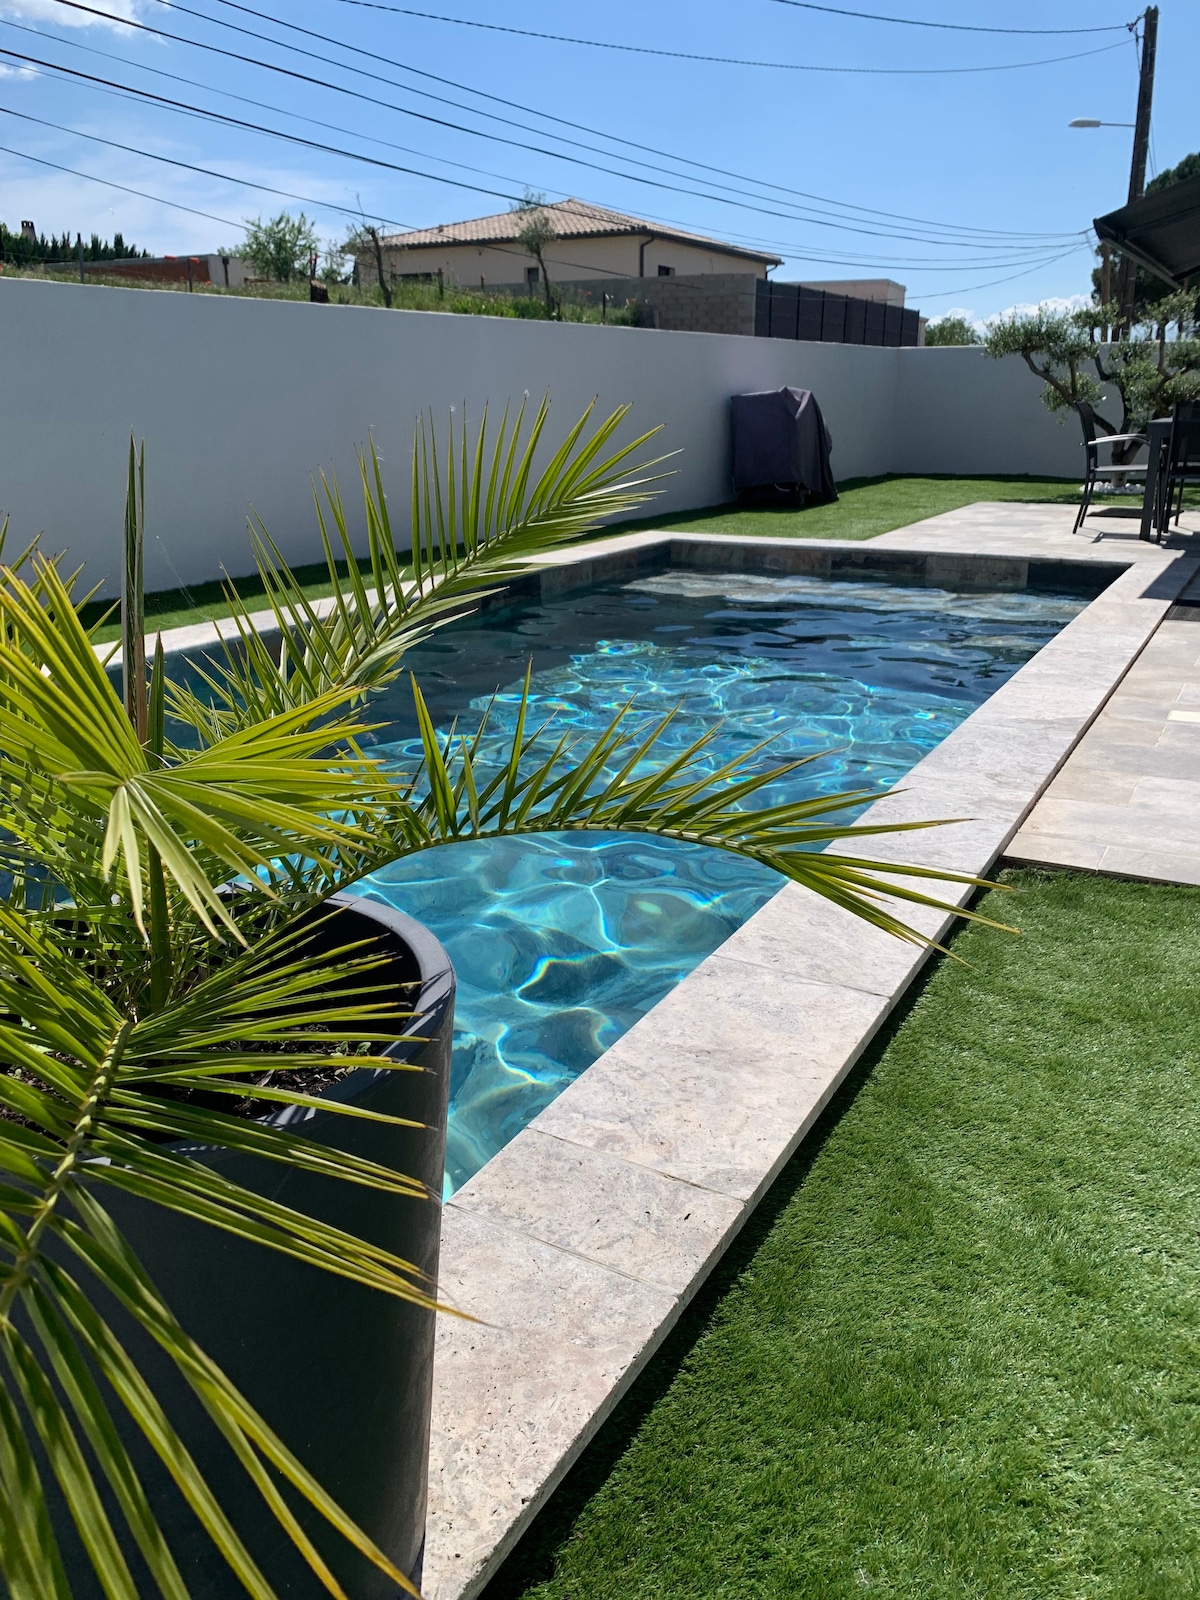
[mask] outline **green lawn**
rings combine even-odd
[[[1069,504],[1078,502],[1079,483],[1031,478],[950,478],[887,477],[849,481],[841,486],[839,503],[806,511],[759,511],[725,507],[666,517],[649,518],[621,525],[621,530],[662,527],[741,535],[865,539],[932,515],[982,500],[1019,500]],[[168,629],[230,614],[219,581],[147,595],[147,620],[154,628]],[[308,595],[315,599],[331,592],[324,564],[296,569]],[[263,593],[256,578],[237,579],[241,593],[250,599]],[[100,639],[117,639],[120,631],[114,622],[101,633]],[[105,608],[96,605],[89,614],[93,619]]]
[[[230,616],[230,608],[226,600],[222,580],[150,593],[145,596],[146,623],[149,630],[165,630]],[[295,568],[296,574],[309,598],[322,598],[332,593],[325,562]],[[108,612],[112,619],[98,631],[98,642],[109,642],[120,638],[119,618],[112,601],[95,601],[84,608],[84,621],[90,624]],[[260,600],[265,609],[264,591],[257,575],[234,579],[238,592],[247,600]],[[369,562],[363,562],[360,567],[369,574]]]
[[[872,1595],[922,1600],[1182,1600],[1200,1595],[1200,1235],[1200,891],[1022,871],[1007,878],[1021,893],[985,907],[1021,924],[1024,939],[968,928],[954,946],[969,965],[941,962],[899,1024],[862,1065],[675,1333],[489,1589],[485,1600],[840,1600]]]
[[[887,476],[839,483],[839,502],[806,510],[779,510],[747,509],[736,505],[713,508],[679,516],[646,519],[641,526],[741,535],[812,538],[867,539],[917,521],[980,501],[1023,501],[1078,506],[1080,491],[1079,479]],[[1132,506],[1140,503],[1122,496],[1122,503]]]

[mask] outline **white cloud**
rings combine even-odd
[[[1001,318],[1006,318],[1013,315],[1030,315],[1040,311],[1051,312],[1070,312],[1084,308],[1091,303],[1089,295],[1078,293],[1068,296],[1052,296],[1035,303],[1030,302],[1015,304],[994,315]]]
[[[953,307],[930,318],[930,326],[950,317],[962,318],[980,334],[984,334],[993,322],[1011,317],[1031,315],[1040,311],[1066,313],[1081,309],[1091,304],[1091,298],[1082,292],[1067,296],[1051,296],[1036,302],[1017,303],[997,312],[981,314],[971,307]]]
[[[27,67],[16,67],[0,64],[0,78],[9,79],[30,79],[36,76],[34,69]]]
[[[56,23],[68,27],[99,27],[119,29],[121,21],[138,20],[142,13],[141,0],[84,0],[92,9],[106,14],[102,17],[48,0],[0,0],[0,16],[10,16],[22,19]]]
[[[971,308],[952,307],[929,318],[929,325],[933,326],[945,320],[960,318],[972,324],[976,323],[976,314]]]
[[[323,240],[343,239],[352,219],[324,209],[145,162],[120,152],[28,142],[29,152],[143,192],[139,195],[0,153],[0,214],[14,227],[16,219],[31,218],[44,233],[96,233],[106,239],[119,229],[126,240],[157,254],[207,253],[223,246],[238,247],[243,219],[286,209],[294,213],[304,208],[315,220]],[[261,168],[244,160],[232,159],[220,163],[229,174],[352,208],[355,196],[346,194],[344,184],[290,168]],[[170,200],[210,215],[198,216],[162,203]],[[129,137],[129,130],[105,127],[108,137]],[[187,160],[193,153],[181,146],[178,153]]]

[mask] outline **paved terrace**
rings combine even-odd
[[[1033,864],[1077,867],[1121,876],[1200,885],[1200,579],[1193,579],[1170,611],[1010,845],[1008,858]]]
[[[1006,859],[1037,865],[1069,867],[1155,881],[1200,884],[1200,575],[1189,582],[1008,847]],[[1089,541],[1071,534],[1070,508],[979,504],[882,536],[870,544],[910,546],[915,536],[937,540],[939,548],[999,554],[1021,549],[1043,556],[1057,550],[1076,559]],[[1143,560],[1149,548],[1138,540],[1136,512],[1107,509],[1087,519],[1092,551]],[[1200,553],[1200,513],[1186,512],[1171,543],[1181,554]]]
[[[436,1368],[425,1594],[429,1600],[471,1600],[654,1351],[925,961],[926,951],[892,940],[790,884],[634,1027],[456,1195],[444,1210],[441,1293],[480,1321],[441,1320]],[[1182,619],[1200,564],[1186,553],[1139,542],[1129,518],[1101,515],[1088,525],[1100,538],[1072,537],[1070,509],[1005,504],[971,506],[865,542],[727,539],[713,535],[638,533],[566,554],[540,581],[545,594],[628,571],[657,551],[679,565],[844,573],[876,569],[901,581],[1023,587],[1034,573],[1044,585],[1057,560],[1128,564],[1109,588],[908,775],[904,792],[869,809],[870,822],[953,816],[973,819],[944,829],[871,841],[870,855],[984,875],[1012,851],[1069,865],[1104,863],[1078,859],[1087,827],[1111,830],[1087,849],[1146,846],[1148,805],[1172,820],[1172,860],[1199,853],[1194,797],[1200,790],[1200,625]],[[1112,815],[1063,811],[1080,802],[1056,791],[1103,767],[1118,747],[1132,763],[1105,791]],[[937,939],[953,925],[950,916],[901,909],[909,921]],[[1141,832],[1121,833],[1121,813],[1138,816]]]

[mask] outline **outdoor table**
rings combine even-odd
[[[1164,464],[1167,460],[1172,424],[1171,417],[1150,420],[1145,430],[1148,443],[1148,457],[1139,533],[1139,539],[1146,541],[1151,540],[1151,529],[1154,522]]]

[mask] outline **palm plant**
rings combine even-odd
[[[836,820],[858,793],[750,810],[755,794],[801,764],[766,762],[761,747],[712,771],[705,737],[658,765],[652,758],[664,723],[648,727],[628,709],[586,747],[529,724],[524,701],[506,761],[482,771],[478,731],[440,738],[413,683],[425,759],[419,771],[399,776],[362,753],[372,692],[396,678],[408,647],[565,542],[646,500],[653,462],[631,465],[651,435],[614,449],[624,407],[589,431],[591,407],[539,471],[534,465],[548,422],[546,405],[473,436],[461,422],[440,460],[431,425],[418,424],[413,458],[410,556],[399,556],[374,449],[360,456],[370,577],[359,569],[337,484],[322,481],[317,503],[333,598],[311,602],[262,526],[251,534],[271,618],[265,626],[231,588],[232,639],[204,665],[199,691],[169,681],[160,645],[147,671],[142,596],[143,462],[130,445],[120,693],[84,619],[77,580],[32,547],[0,570],[0,1044],[0,1569],[13,1600],[63,1600],[72,1590],[57,1536],[65,1514],[106,1597],[135,1600],[134,1548],[157,1593],[178,1600],[190,1593],[136,1463],[139,1451],[157,1458],[246,1593],[269,1600],[274,1591],[121,1332],[131,1322],[150,1338],[227,1443],[246,1480],[327,1593],[345,1592],[310,1531],[316,1517],[405,1590],[410,1582],[328,1494],[172,1314],[114,1218],[114,1200],[125,1195],[402,1300],[433,1307],[433,1290],[409,1263],[378,1246],[221,1176],[186,1153],[200,1143],[394,1195],[425,1196],[422,1186],[383,1165],[306,1140],[287,1122],[242,1115],[249,1084],[255,1102],[401,1121],[273,1083],[272,1074],[396,1068],[381,1052],[404,1022],[373,976],[381,959],[370,947],[344,946],[315,960],[308,939],[323,900],[398,856],[453,840],[565,829],[635,830],[718,846],[757,859],[899,936],[915,938],[886,908],[884,894],[937,903],[882,876],[902,869],[811,848],[836,837],[880,831]]]

